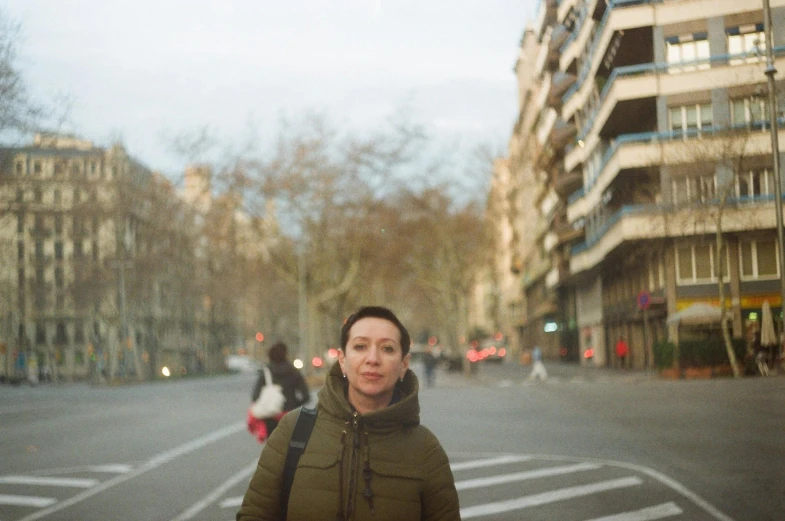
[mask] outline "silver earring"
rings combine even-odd
[[[343,378],[346,379],[347,375],[346,377],[346,373],[343,373]]]
[[[401,377],[400,380],[401,384],[403,382],[404,378],[405,377]]]

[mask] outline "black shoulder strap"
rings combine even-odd
[[[300,457],[304,451],[316,420],[317,414],[316,408],[311,408],[301,407],[298,416],[289,445],[284,467],[281,499],[282,503],[283,515],[282,519],[286,519],[288,507],[288,502],[295,473]]]

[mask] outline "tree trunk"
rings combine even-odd
[[[720,302],[721,316],[721,328],[727,355],[735,378],[741,377],[741,373],[733,347],[729,327],[728,320],[726,320],[727,308],[725,295],[724,276],[724,252],[725,246],[721,228],[719,224],[721,221],[721,216],[717,226],[716,237],[717,263],[718,285],[718,290]]]

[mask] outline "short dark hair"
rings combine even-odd
[[[268,357],[271,362],[285,362],[287,359],[287,347],[285,343],[281,342],[277,342],[271,346],[268,351]]]
[[[340,347],[345,352],[349,337],[349,333],[352,326],[361,319],[366,318],[378,318],[387,320],[395,325],[398,329],[400,333],[400,340],[403,356],[409,353],[411,342],[410,336],[407,330],[398,318],[390,309],[380,306],[364,306],[347,318],[342,326],[340,336]]]

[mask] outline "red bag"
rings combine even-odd
[[[249,433],[255,437],[260,444],[267,440],[268,434],[265,420],[256,418],[252,415],[250,407],[248,408],[246,423]]]

